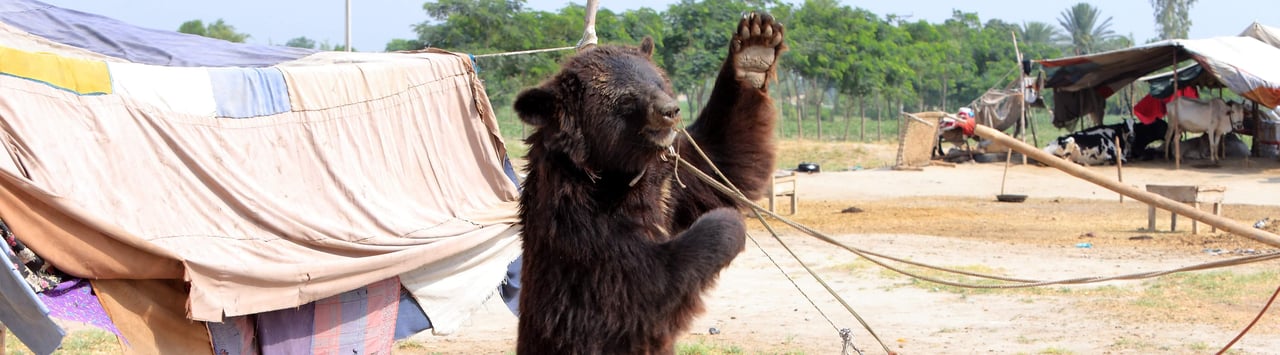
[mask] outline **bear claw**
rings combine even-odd
[[[778,55],[785,49],[783,45],[784,32],[782,24],[774,22],[772,16],[752,12],[744,15],[732,40],[731,49],[735,64],[735,74],[738,79],[755,88],[764,89],[773,71]]]

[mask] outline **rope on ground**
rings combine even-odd
[[[575,49],[575,46],[570,46],[566,47],[530,50],[507,52],[486,54],[478,55],[473,56],[479,58],[498,57],[515,55],[532,54],[538,53],[559,51]]]
[[[754,215],[760,221],[779,244],[831,295],[849,311],[889,355],[893,353],[868,324],[844,299],[811,268],[780,238],[778,234],[760,213],[760,209],[756,209]],[[847,328],[839,328],[813,300],[782,268],[756,240],[748,235],[752,241],[781,272],[806,299],[828,322],[837,332],[842,340],[842,354],[848,355],[850,349],[860,354],[864,353],[852,343],[852,332]],[[742,192],[736,187],[710,159],[686,130],[680,128],[680,131],[691,144],[699,155],[737,196],[743,196]],[[678,156],[674,155],[676,160],[697,173],[702,177],[711,178]],[[713,183],[719,187],[725,187],[714,180],[705,180],[709,183]]]
[[[1276,290],[1254,319],[1234,338],[1219,351],[1215,354],[1222,355],[1227,351],[1251,329],[1265,313],[1280,293],[1280,286]]]
[[[1266,261],[1280,258],[1280,252],[1275,252],[1204,263],[1161,271],[1143,272],[1105,277],[1101,276],[1084,277],[1055,280],[1032,280],[977,273],[940,267],[881,254],[846,245],[829,236],[767,210],[747,198],[724,176],[687,131],[680,130],[700,155],[729,186],[724,185],[686,160],[675,154],[674,158],[690,172],[716,190],[744,205],[749,206],[778,242],[834,297],[856,318],[881,345],[887,353],[893,353],[862,318],[791,250],[765,220],[761,214],[767,215],[813,237],[851,252],[889,270],[914,278],[945,285],[967,288],[988,289],[1023,288],[1053,285],[1084,284],[1118,280],[1131,280],[1151,278],[1179,272],[1206,270]],[[917,274],[890,265],[879,259],[955,274],[1008,282],[1014,284],[983,285],[949,281]]]

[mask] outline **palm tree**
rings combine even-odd
[[[1035,21],[1023,23],[1020,35],[1022,41],[1029,43],[1033,43],[1054,44],[1060,40],[1063,36],[1062,31],[1047,23]]]
[[[1063,11],[1059,19],[1059,23],[1065,30],[1070,40],[1068,47],[1072,49],[1077,56],[1096,52],[1102,45],[1117,35],[1110,28],[1112,18],[1108,17],[1099,23],[1098,20],[1100,16],[1098,9],[1087,3],[1081,2]]]

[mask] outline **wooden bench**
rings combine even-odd
[[[776,212],[775,207],[775,199],[780,196],[790,197],[790,214],[794,216],[797,212],[798,199],[797,192],[797,174],[792,171],[779,171],[771,176],[770,187],[768,193],[768,208],[770,212]]]
[[[1200,208],[1201,203],[1212,203],[1214,215],[1221,216],[1222,203],[1225,190],[1225,186],[1179,185],[1146,185],[1146,190],[1178,202],[1192,205],[1196,209]],[[1148,218],[1148,230],[1155,231],[1155,222],[1156,214],[1154,205],[1149,205]],[[1171,212],[1171,222],[1170,231],[1176,231],[1177,214]],[[1192,219],[1192,234],[1198,234],[1198,222]],[[1211,231],[1216,233],[1216,227],[1212,227]]]

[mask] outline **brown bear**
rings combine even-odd
[[[646,37],[638,47],[598,46],[585,49],[564,61],[561,71],[537,87],[520,92],[513,106],[521,119],[536,128],[528,138],[527,177],[523,183],[519,215],[523,224],[523,248],[517,350],[521,354],[674,354],[677,336],[687,331],[694,317],[703,312],[702,293],[713,285],[719,273],[744,249],[745,228],[738,204],[682,170],[676,183],[672,150],[710,174],[711,170],[677,128],[682,117],[669,80],[652,60],[654,41]],[[785,49],[782,25],[763,12],[744,15],[733,35],[726,58],[704,110],[686,130],[727,177],[753,201],[762,197],[775,166],[774,130],[777,114],[766,87],[775,74],[777,59]]]

